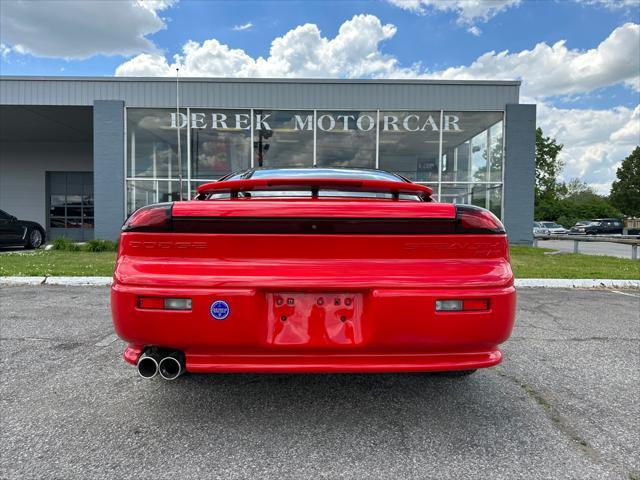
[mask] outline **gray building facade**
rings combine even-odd
[[[144,204],[191,197],[198,185],[236,170],[254,167],[357,167],[385,169],[431,187],[438,201],[475,204],[491,210],[504,221],[511,243],[531,243],[535,168],[535,105],[519,104],[519,81],[211,79],[183,79],[141,78],[0,77],[0,209],[20,218],[42,223],[51,238],[62,236],[83,241],[92,238],[115,239],[126,216]]]

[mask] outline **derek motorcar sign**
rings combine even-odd
[[[251,126],[251,115],[247,113],[240,113],[232,115],[216,112],[191,112],[190,119],[183,113],[170,113],[171,128],[186,128],[188,122],[191,129],[220,129],[249,130]],[[345,131],[355,129],[366,132],[372,130],[376,127],[376,118],[369,114],[359,114],[355,111],[354,114],[339,113],[334,114],[324,113],[317,116],[315,122],[318,129],[324,131],[343,130]],[[399,115],[385,114],[380,114],[381,131],[405,131],[409,132],[428,131],[439,131],[439,119],[430,114],[416,114]],[[296,131],[307,130],[313,130],[314,122],[314,114],[297,114],[292,116],[290,128]],[[254,117],[254,130],[271,130],[270,119],[273,114],[266,114],[256,113]],[[461,131],[459,124],[459,116],[446,113],[443,117],[443,131]]]

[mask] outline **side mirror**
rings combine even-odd
[[[9,221],[12,223],[16,222],[17,221],[17,217],[13,216],[11,216]]]

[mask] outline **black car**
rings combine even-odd
[[[570,233],[573,234],[584,234],[589,235],[602,234],[606,235],[619,234],[623,234],[623,224],[621,220],[613,218],[604,218],[600,219],[594,219],[588,222],[579,222],[571,228]]]
[[[44,228],[36,222],[20,220],[4,211],[0,210],[0,245],[5,246],[16,246],[21,245],[29,249],[39,248],[45,241],[46,235]]]

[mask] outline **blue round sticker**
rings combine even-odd
[[[230,313],[230,308],[226,301],[220,300],[215,300],[211,305],[210,309],[210,313],[213,318],[217,320],[223,320],[227,318]]]

